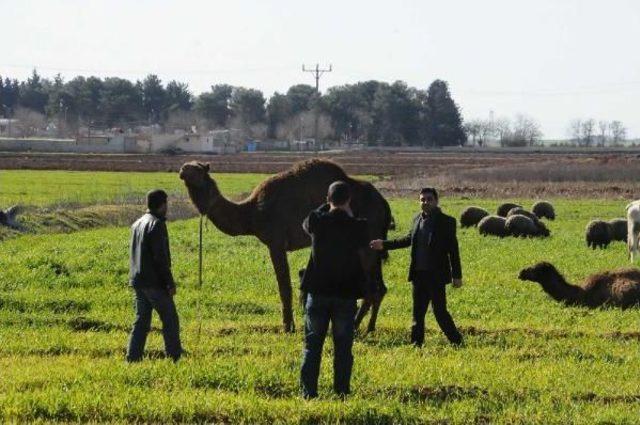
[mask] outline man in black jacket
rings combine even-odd
[[[353,363],[352,349],[355,327],[356,299],[370,296],[371,292],[365,276],[361,261],[362,250],[367,248],[369,238],[366,220],[354,218],[350,206],[350,189],[347,183],[338,181],[330,185],[328,192],[328,204],[312,212],[304,221],[303,227],[312,239],[311,255],[302,280],[301,288],[307,295],[305,306],[305,334],[301,380],[302,393],[305,398],[317,398],[317,387],[323,343],[331,321],[334,346],[334,391],[340,395],[347,395],[350,391],[350,380]]]
[[[438,206],[438,194],[435,188],[423,188],[420,193],[421,212],[415,217],[409,234],[402,238],[387,241],[373,240],[370,244],[371,248],[378,250],[384,249],[392,250],[411,246],[411,261],[408,279],[413,285],[413,325],[411,331],[411,342],[420,347],[424,340],[424,321],[429,302],[432,303],[434,314],[439,326],[453,345],[462,344],[462,337],[455,325],[446,307],[446,284],[452,282],[455,288],[462,286],[462,277],[458,243],[456,235],[456,220],[442,212]]]
[[[130,337],[127,352],[127,362],[141,361],[147,336],[150,329],[152,312],[154,308],[158,313],[163,325],[163,334],[167,356],[176,361],[180,358],[182,351],[179,333],[179,321],[173,297],[176,293],[176,287],[172,274],[168,234],[166,225],[167,201],[167,194],[162,190],[153,190],[147,194],[148,211],[131,226],[130,265],[130,284],[135,292],[136,317]]]

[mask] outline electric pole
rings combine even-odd
[[[316,97],[316,101],[314,107],[314,149],[317,154],[318,149],[319,139],[319,103],[320,95],[319,88],[319,80],[322,75],[327,72],[332,72],[332,65],[329,65],[329,69],[320,69],[319,64],[316,64],[315,69],[307,69],[303,63],[302,68],[303,72],[313,73],[315,79]]]

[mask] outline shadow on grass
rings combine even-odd
[[[440,386],[424,386],[400,387],[393,387],[384,389],[380,391],[380,396],[392,396],[400,400],[405,403],[426,402],[434,402],[439,403],[470,398],[486,397],[489,393],[486,389],[474,386],[466,387],[455,385],[444,385]]]
[[[504,345],[508,344],[506,338],[512,336],[523,335],[550,340],[572,338],[597,337],[615,340],[640,340],[640,332],[632,331],[628,332],[588,333],[580,331],[570,331],[559,329],[513,328],[488,329],[470,326],[458,328],[465,338],[474,337],[474,344]],[[410,333],[409,328],[391,328],[379,327],[375,332],[359,336],[356,340],[364,344],[384,348],[404,346],[409,346]],[[425,335],[430,336],[443,335],[439,329],[430,328],[425,330]]]
[[[0,309],[21,313],[30,312],[50,312],[58,314],[67,313],[77,313],[88,312],[91,308],[91,303],[86,301],[66,300],[32,301],[4,299],[0,299]]]
[[[604,404],[612,404],[621,403],[625,404],[640,403],[640,394],[620,395],[612,396],[608,396],[598,395],[594,393],[591,392],[587,393],[574,395],[571,397],[573,401],[586,402],[592,403],[593,402]]]
[[[111,332],[114,331],[123,331],[128,332],[130,329],[127,327],[110,323],[95,319],[79,316],[81,317],[75,317],[69,320],[67,324],[72,330],[77,331]]]

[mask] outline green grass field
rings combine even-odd
[[[186,196],[186,190],[177,173],[159,172],[102,172],[98,173],[77,171],[45,171],[23,170],[0,171],[0,207],[5,208],[10,205],[17,204],[36,206],[52,206],[69,204],[76,205],[135,202],[140,203],[144,198],[145,193],[152,188],[163,188],[171,195]],[[236,194],[249,191],[258,183],[264,179],[266,175],[256,174],[215,173],[215,178],[222,192]]]
[[[228,238],[210,225],[205,234],[204,289],[197,289],[197,219],[169,224],[184,346],[191,354],[176,365],[160,357],[163,346],[157,317],[147,347],[150,358],[138,365],[124,363],[124,349],[133,315],[132,296],[127,286],[129,228],[106,228],[59,235],[27,235],[0,242],[0,418],[4,421],[51,421],[313,423],[324,422],[379,423],[637,423],[640,416],[639,310],[568,308],[549,299],[535,283],[517,281],[518,270],[539,260],[551,261],[574,283],[591,273],[627,264],[625,246],[617,242],[605,250],[587,250],[582,234],[588,219],[620,217],[625,202],[596,200],[553,200],[559,219],[548,224],[553,237],[543,240],[482,238],[475,229],[459,230],[465,284],[460,290],[448,289],[450,311],[467,340],[464,349],[450,348],[429,311],[424,349],[408,346],[411,307],[410,286],[405,280],[409,251],[394,251],[384,270],[389,291],[381,310],[376,334],[356,338],[353,395],[344,402],[331,396],[331,343],[327,342],[321,376],[321,398],[308,403],[297,395],[302,342],[300,309],[296,305],[297,333],[283,335],[276,284],[266,249],[251,237]],[[93,186],[106,188],[80,199],[92,201],[129,192],[121,176],[100,173],[93,173]],[[415,200],[393,199],[390,203],[399,228],[393,235],[405,234],[416,207]],[[456,217],[466,205],[476,204],[494,210],[499,201],[444,199],[442,208]],[[142,194],[149,185],[179,188],[179,182],[155,180],[153,173],[129,186]],[[243,192],[262,176],[229,176],[229,186]],[[308,249],[289,255],[293,272],[306,263]],[[39,204],[56,203],[55,193],[44,191],[30,199]],[[198,298],[202,313],[202,335],[197,341]],[[6,193],[3,184],[0,199],[15,199],[16,193]],[[37,179],[25,171],[21,181]],[[46,172],[32,174],[52,182]],[[521,199],[525,207],[533,201]]]

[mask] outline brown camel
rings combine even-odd
[[[624,308],[640,305],[640,269],[632,268],[625,268],[593,274],[587,278],[581,286],[569,284],[553,265],[547,262],[541,262],[531,267],[523,269],[519,275],[519,279],[537,282],[541,285],[544,291],[557,301],[563,302],[568,305],[574,305],[590,307],[609,306]]]
[[[352,186],[351,206],[354,214],[367,219],[370,239],[385,239],[392,222],[392,217],[388,203],[372,184],[350,178],[337,164],[327,160],[314,159],[295,164],[291,169],[269,177],[256,187],[248,198],[237,203],[228,200],[220,192],[215,182],[209,174],[209,165],[196,162],[185,163],[180,169],[180,177],[186,184],[191,200],[201,214],[205,214],[220,231],[231,236],[244,235],[254,235],[268,247],[277,280],[282,307],[283,320],[285,331],[290,332],[295,330],[292,309],[292,291],[287,252],[309,247],[311,240],[302,228],[302,222],[309,212],[326,202],[328,186],[338,179],[347,182]],[[374,331],[377,313],[384,294],[381,266],[382,255],[366,247],[365,264],[367,276],[379,291],[372,306],[366,302],[361,305],[356,318],[357,326],[369,309],[373,307],[367,331]]]

